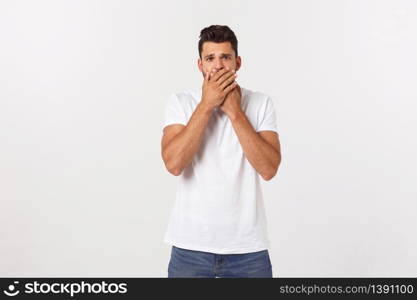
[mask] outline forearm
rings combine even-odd
[[[265,180],[269,180],[276,174],[281,158],[280,154],[273,146],[268,143],[256,132],[243,111],[240,111],[230,118],[234,129],[247,159],[254,168]]]
[[[200,147],[204,134],[204,132],[211,117],[212,109],[206,105],[201,101],[197,106],[192,115],[188,123],[181,132],[176,135],[169,143],[166,147],[164,154],[165,159],[168,169],[172,171],[173,174],[177,175],[181,174],[182,170],[190,163]]]

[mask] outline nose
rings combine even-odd
[[[215,67],[218,71],[219,70],[223,68],[224,68],[224,67],[223,63],[221,59],[217,59],[216,62]]]

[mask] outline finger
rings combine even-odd
[[[225,68],[221,68],[223,69],[218,70],[212,78],[213,78],[213,81],[217,81],[221,76],[227,72],[229,71]]]
[[[221,88],[223,89],[237,78],[237,74],[232,72],[231,73],[227,73],[224,75],[217,81]]]
[[[223,94],[226,95],[237,86],[237,82],[234,82],[228,86],[223,90]]]
[[[218,84],[221,84],[231,76],[233,76],[234,72],[233,70],[230,70],[228,71],[221,76],[217,81]]]
[[[209,74],[209,80],[211,81],[214,75],[217,70],[214,68],[209,72],[210,76]]]
[[[235,74],[231,76],[225,80],[223,82],[220,86],[221,90],[223,90],[228,86],[234,82],[235,82],[237,75]]]

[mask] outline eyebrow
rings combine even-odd
[[[221,53],[221,56],[226,56],[229,57],[233,55],[226,53],[225,53]],[[214,56],[214,54],[211,54],[207,55],[203,58],[206,59],[210,57]]]

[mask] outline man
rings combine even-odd
[[[202,30],[200,35],[198,67],[204,78],[203,87],[172,94],[166,108],[166,116],[161,144],[161,154],[167,170],[172,174],[180,177],[175,203],[164,239],[168,244],[172,245],[171,256],[168,268],[168,277],[272,277],[272,267],[269,255],[266,218],[259,176],[268,181],[274,177],[281,162],[280,145],[276,125],[276,118],[272,100],[269,96],[240,87],[235,80],[241,65],[241,58],[238,54],[236,35],[228,26],[212,25]]]

